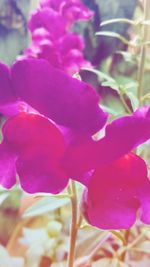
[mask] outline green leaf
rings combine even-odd
[[[137,60],[135,56],[132,56],[134,55],[129,52],[123,51],[117,51],[116,54],[120,54],[126,62],[133,63],[131,64],[137,63]]]
[[[100,79],[101,80],[105,80],[115,82],[115,80],[107,74],[95,69],[89,68],[83,68],[83,70],[91,72],[97,75]]]
[[[107,74],[98,70],[94,69],[87,68],[83,68],[83,70],[92,72],[92,73],[96,74],[99,80],[102,84],[104,86],[108,86],[115,90],[119,93],[119,84],[114,80],[116,79],[114,79]]]
[[[126,94],[129,98],[131,102],[132,107],[134,111],[139,107],[139,101],[137,97],[135,96],[133,92],[126,92]]]
[[[123,42],[123,43],[127,45],[131,45],[131,42],[128,40],[123,36],[118,33],[114,32],[106,31],[99,31],[101,32],[96,32],[96,35],[99,36],[104,36],[116,38]]]
[[[113,115],[114,117],[118,116],[118,110],[115,109],[115,107],[105,106],[107,105],[101,104],[101,106],[105,112],[107,112],[109,114]]]
[[[70,201],[70,199],[69,198],[65,196],[63,198],[61,195],[55,196],[51,195],[49,196],[44,198],[37,203],[33,205],[31,206],[33,207],[28,208],[25,212],[23,216],[24,217],[32,217],[42,215],[55,210],[62,207],[63,206],[67,205]]]
[[[110,87],[119,93],[119,86],[116,81],[113,82],[107,81],[103,82],[102,81],[102,86],[109,87]]]
[[[101,22],[100,26],[104,26],[114,23],[126,23],[132,25],[136,25],[137,23],[138,22],[125,18],[115,18],[117,19],[112,19]]]

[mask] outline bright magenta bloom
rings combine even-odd
[[[64,138],[58,127],[53,123],[47,119],[39,115],[35,114],[24,113],[20,113],[20,115],[13,117],[6,122],[3,128],[3,141],[0,147],[0,180],[2,185],[7,188],[11,188],[16,182],[16,174],[18,174],[21,186],[26,191],[30,193],[41,192],[50,192],[55,194],[60,192],[65,188],[67,184],[69,179],[59,164],[59,161],[63,154],[65,149],[65,145]]]
[[[150,106],[144,107],[139,109],[131,115],[122,117],[115,120],[106,126],[104,137],[95,142],[92,135],[104,127],[107,120],[107,115],[99,106],[99,98],[93,88],[85,83],[78,80],[53,67],[46,60],[30,59],[18,61],[10,68],[2,64],[0,66],[0,110],[4,113],[13,116],[3,125],[3,140],[0,146],[0,183],[7,188],[11,188],[16,182],[16,174],[18,174],[20,183],[23,189],[29,193],[42,192],[46,192],[57,193],[63,190],[66,186],[70,177],[86,185],[82,204],[82,208],[87,219],[91,224],[103,229],[114,229],[127,228],[131,227],[135,220],[137,211],[139,211],[141,221],[145,223],[150,223],[150,183],[147,177],[147,169],[144,161],[130,152],[136,147],[150,139]]]
[[[61,69],[70,74],[72,74],[79,71],[81,67],[86,66],[90,66],[90,63],[85,60],[83,55],[84,43],[82,38],[78,34],[71,32],[71,28],[72,24],[79,20],[86,20],[90,19],[94,14],[87,8],[78,0],[75,1],[71,0],[66,0],[56,1],[51,0],[47,1],[42,1],[38,10],[33,13],[29,22],[29,28],[31,32],[32,36],[32,43],[30,47],[24,52],[27,57],[33,57],[42,58],[47,60],[54,66]]]
[[[134,154],[130,153],[123,157],[118,160],[104,166],[96,169],[93,173],[92,177],[88,185],[88,189],[85,190],[82,202],[82,206],[83,212],[89,223],[99,228],[104,229],[127,229],[131,227],[134,223],[137,215],[137,211],[139,211],[139,217],[141,221],[147,224],[150,224],[150,182],[147,176],[147,168],[145,162],[141,158]]]
[[[82,82],[49,65],[48,61],[32,59],[17,61],[10,69],[1,63],[0,68],[0,111],[4,114],[11,116],[3,127],[3,141],[0,146],[0,183],[7,188],[11,188],[16,182],[16,174],[18,174],[21,185],[24,190],[30,193],[41,192],[46,192],[57,193],[63,190],[67,184],[70,177],[62,164],[62,160],[64,156],[66,149],[72,139],[79,140],[81,135],[86,136],[90,136],[104,126],[107,119],[107,115],[99,106],[99,98],[93,88]]]
[[[71,177],[78,177],[82,176],[85,171],[89,171],[98,168],[104,164],[108,164],[117,159],[123,156],[131,151],[141,144],[145,142],[150,139],[150,106],[140,108],[135,112],[131,115],[121,117],[113,121],[105,127],[105,133],[104,137],[97,141],[95,141],[90,137],[86,138],[84,137],[82,141],[73,141],[68,148],[63,162],[68,162],[66,167]]]
[[[79,140],[74,140],[67,149],[63,162],[70,176],[77,179],[86,185],[86,188],[83,196],[82,205],[82,209],[87,220],[93,225],[103,229],[127,229],[132,226],[136,219],[137,210],[139,211],[141,221],[148,224],[150,223],[150,182],[148,178],[146,163],[139,157],[131,153],[130,152],[138,146],[150,139],[150,107],[146,106],[139,109],[131,115],[122,117],[115,120],[106,126],[105,131],[105,136],[98,141],[95,141],[90,137]],[[87,171],[87,177],[85,174]]]
[[[99,106],[99,97],[91,86],[68,75],[58,69],[54,68],[45,60],[31,59],[27,59],[25,60],[20,60],[13,65],[10,69],[1,63],[0,68],[0,109],[3,109],[13,103],[14,104],[24,101],[25,102],[40,113],[57,123],[74,131],[90,135],[95,133],[105,125],[108,116]]]
[[[60,13],[61,15],[65,19],[68,26],[69,27],[75,22],[79,20],[89,20],[92,16],[93,18],[93,12],[88,9],[80,0],[41,0],[41,7],[49,7]]]
[[[88,140],[83,144],[81,144],[79,150],[79,144],[70,145],[70,151],[67,152],[67,157],[65,160],[70,168],[72,175],[76,175],[79,179],[83,181],[81,178],[85,169],[91,168],[92,172],[91,176],[83,180],[87,187],[83,195],[82,208],[86,218],[93,225],[103,229],[127,229],[132,226],[136,219],[137,211],[139,211],[139,217],[143,223],[150,224],[150,182],[148,178],[146,163],[141,158],[134,154],[129,152],[142,143],[150,139],[150,106],[139,108],[133,115],[120,118],[114,121],[106,127],[105,136],[97,142]],[[74,168],[72,163],[73,161],[77,163]],[[80,163],[81,157],[83,159],[81,165]]]

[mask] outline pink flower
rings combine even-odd
[[[0,147],[0,182],[4,187],[9,188],[16,184],[16,174],[18,174],[20,183],[23,189],[29,193],[42,192],[50,192],[56,194],[63,190],[66,186],[68,182],[69,178],[59,164],[59,161],[63,154],[65,149],[65,143],[63,135],[55,124],[50,121],[42,116],[35,114],[21,113],[16,116],[9,119],[5,124],[3,128],[3,141]]]
[[[69,27],[74,23],[79,20],[88,20],[92,18],[93,16],[93,12],[86,7],[80,0],[41,0],[40,4],[42,8],[43,7],[49,7],[60,13],[65,19],[67,23],[68,27]]]
[[[94,171],[87,188],[84,193],[82,203],[82,209],[85,216],[89,223],[101,229],[127,229],[131,227],[134,223],[136,219],[138,210],[139,212],[138,216],[145,224],[150,224],[150,182],[147,176],[147,168],[145,162],[141,158],[134,154],[130,153],[113,162],[98,168]]]
[[[87,220],[93,225],[101,229],[128,229],[133,225],[136,219],[138,210],[141,221],[149,225],[150,221],[150,183],[147,172],[147,167],[144,161],[140,157],[130,152],[139,145],[150,139],[150,107],[146,106],[139,109],[132,115],[119,118],[115,120],[105,128],[105,136],[98,141],[94,141],[90,138],[81,143],[76,142],[71,144],[66,153],[64,164],[67,162],[68,173],[73,177],[78,177],[79,181],[83,182],[83,175],[85,171],[91,170],[91,176],[85,177],[84,182],[87,188],[85,190],[82,202],[82,210]]]
[[[81,135],[86,136],[90,136],[104,126],[107,119],[107,115],[99,106],[99,98],[93,88],[86,84],[66,74],[58,69],[54,68],[45,60],[29,59],[25,59],[17,62],[10,68],[0,63],[0,112],[11,117],[4,124],[2,132],[3,140],[0,146],[0,184],[9,189],[16,184],[16,175],[18,175],[20,183],[23,189],[29,193],[42,192],[58,193],[63,190],[66,186],[70,177],[62,164],[62,159],[71,140],[75,138],[79,140]]]
[[[51,0],[49,1],[42,1],[38,10],[33,13],[29,22],[29,28],[31,32],[32,36],[32,42],[29,48],[25,49],[25,57],[33,57],[42,58],[47,60],[54,66],[63,70],[71,75],[77,72],[84,66],[92,66],[89,62],[84,59],[83,51],[84,49],[84,44],[83,40],[78,34],[71,32],[71,27],[76,21],[81,20],[89,20],[93,16],[93,12],[92,12],[87,8],[78,0],[74,1],[75,0],[65,1],[67,0],[55,1]]]
[[[73,141],[68,148],[64,158],[64,162],[68,162],[66,168],[67,168],[70,176],[75,178],[82,176],[87,170],[89,171],[98,168],[103,165],[108,164],[115,160],[116,160],[125,155],[134,149],[141,144],[145,142],[150,139],[150,106],[146,106],[140,108],[135,112],[131,115],[121,117],[106,125],[104,137],[97,141],[95,141],[90,137],[85,138],[85,136],[81,142],[81,140]]]

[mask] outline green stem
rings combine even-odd
[[[125,98],[124,100],[124,96],[121,92],[120,94],[120,99],[124,107],[127,112],[127,113],[131,114],[132,112],[127,104]]]
[[[146,94],[141,98],[141,102],[143,102],[148,99],[150,98],[150,92]]]
[[[146,51],[146,47],[147,46],[143,45],[142,44],[141,49],[140,57],[139,66],[137,78],[138,84],[138,98],[141,103],[142,92],[143,88],[144,69],[145,69]],[[149,0],[144,0],[144,21],[149,19]],[[148,27],[147,25],[143,25],[143,40],[141,41],[145,42],[147,41],[148,35]]]
[[[67,266],[69,267],[73,267],[74,265],[75,254],[75,250],[77,234],[78,227],[77,226],[77,197],[76,186],[74,181],[71,181],[71,184],[69,188],[68,189],[69,195],[71,192],[71,200],[72,216],[71,228],[70,245],[68,257],[68,262]]]

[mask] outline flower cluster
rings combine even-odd
[[[3,126],[3,141],[0,148],[1,160],[0,170],[1,184],[6,187],[9,188],[16,183],[16,171],[20,178],[20,182],[23,189],[31,193],[40,192],[38,191],[46,192],[57,193],[64,189],[68,182],[69,176],[61,161],[71,140],[80,139],[80,136],[90,136],[103,127],[107,119],[107,115],[98,105],[99,99],[92,87],[76,79],[53,67],[46,60],[30,59],[26,59],[17,61],[10,69],[1,63],[0,68],[0,109],[2,113],[11,116]]]
[[[0,145],[0,184],[9,189],[16,184],[16,175],[17,173],[21,185],[24,190],[30,193],[40,192],[59,193],[67,186],[70,177],[75,180],[79,181],[87,187],[83,195],[81,207],[84,214],[88,221],[93,225],[103,229],[111,229],[130,228],[135,221],[137,212],[140,219],[145,223],[150,224],[150,182],[148,178],[147,169],[145,161],[132,152],[136,147],[150,139],[150,106],[142,107],[132,114],[118,118],[110,123],[106,125],[108,115],[99,107],[99,98],[95,91],[91,86],[68,75],[58,69],[53,67],[47,61],[39,59],[23,59],[18,61],[10,68],[0,63],[0,109],[2,113],[9,116],[2,129],[3,139]],[[91,137],[102,128],[106,130],[103,137],[96,141]]]
[[[41,0],[38,10],[33,13],[29,22],[29,28],[31,32],[32,42],[29,48],[25,50],[25,56],[30,57],[43,58],[47,60],[54,66],[61,69],[70,74],[73,74],[79,71],[81,67],[86,66],[90,66],[90,63],[84,59],[83,51],[84,47],[84,41],[77,33],[71,32],[71,28],[73,24],[79,20],[88,20],[93,17],[93,12],[91,11],[80,2],[80,0],[63,0],[59,1],[55,0]]]

